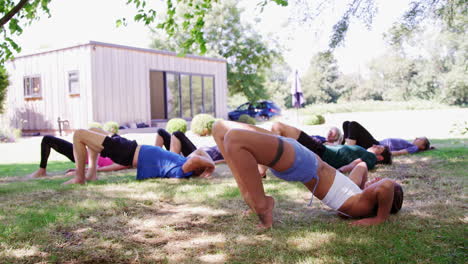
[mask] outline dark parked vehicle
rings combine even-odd
[[[241,105],[235,110],[228,113],[229,120],[238,120],[241,115],[246,114],[254,118],[261,120],[268,120],[272,117],[281,114],[281,109],[274,103],[270,101],[259,101],[255,103],[248,102]]]

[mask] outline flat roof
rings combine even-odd
[[[190,58],[204,60],[220,62],[226,62],[226,60],[224,59],[208,57],[195,55],[187,54],[183,56],[179,56],[176,52],[158,50],[147,48],[142,48],[123,45],[94,41],[89,41],[89,42],[66,47],[48,50],[43,51],[35,53],[27,54],[15,57],[13,60],[21,58],[29,57],[54,52],[70,49],[72,49],[84,46],[98,46],[123,49],[156,54],[186,58]]]

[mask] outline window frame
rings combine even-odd
[[[23,94],[25,99],[41,99],[42,97],[42,91],[43,87],[41,75],[39,74],[35,74],[33,75],[27,75],[23,76]],[[34,78],[38,78],[39,80],[39,93],[33,93],[33,87],[31,87]],[[26,80],[29,80],[29,85],[30,85],[29,89],[26,89]]]
[[[216,92],[215,81],[215,74],[204,74],[184,72],[170,71],[164,71],[165,91],[167,95],[168,84],[166,75],[169,74],[175,75],[175,77],[179,79],[178,86],[179,95],[178,93],[179,101],[179,114],[178,118],[182,118],[190,121],[193,117],[194,112],[193,105],[193,76],[201,76],[201,85],[202,93],[201,97],[203,113],[205,113],[205,77],[211,78],[212,82],[212,96],[213,110],[212,114],[216,117],[216,105],[215,96]],[[191,117],[189,118],[183,117],[182,87],[181,76],[185,75],[189,76],[190,92],[190,101]],[[169,107],[166,101],[166,116],[169,117],[168,109]]]
[[[68,90],[68,94],[71,96],[76,96],[80,95],[81,91],[80,82],[79,74],[79,70],[72,70],[67,72]],[[77,76],[77,79],[78,87],[77,91],[71,91],[71,81],[70,74],[73,74],[74,72]]]

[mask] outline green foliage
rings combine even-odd
[[[451,134],[455,136],[464,136],[468,134],[468,122],[466,121],[459,121],[461,122],[454,123],[451,128],[450,133]]]
[[[61,185],[66,179],[62,177],[48,177],[44,179],[31,181],[15,180],[13,176],[22,176],[37,169],[37,164],[0,164],[0,175],[2,179],[0,213],[2,217],[0,228],[0,244],[9,246],[2,249],[2,263],[47,263],[96,262],[128,263],[138,259],[141,263],[169,262],[174,252],[158,248],[158,255],[155,261],[154,237],[165,242],[179,236],[184,243],[178,255],[184,264],[206,253],[206,247],[195,247],[190,243],[194,237],[212,241],[212,234],[222,233],[226,241],[241,239],[250,243],[221,243],[217,240],[210,244],[213,249],[224,256],[224,262],[255,263],[261,260],[266,263],[376,263],[431,263],[466,263],[465,242],[466,227],[463,222],[466,203],[463,196],[466,180],[467,141],[445,140],[445,147],[438,147],[443,142],[435,141],[437,150],[395,158],[402,162],[376,169],[369,174],[370,178],[397,175],[406,192],[404,210],[381,225],[367,228],[349,228],[349,222],[332,215],[318,203],[314,203],[310,209],[314,211],[314,218],[310,218],[310,210],[304,210],[304,203],[296,198],[306,195],[307,191],[301,183],[287,183],[273,176],[264,182],[265,192],[284,204],[274,208],[275,218],[274,231],[266,234],[271,241],[260,240],[254,229],[259,220],[254,216],[245,217],[240,214],[246,208],[228,165],[217,166],[216,173],[222,176],[213,181],[200,179],[179,181],[161,179],[134,181],[134,172],[126,170],[118,173],[101,173],[99,181],[82,186]],[[166,207],[171,209],[168,215],[158,214],[162,220],[178,217],[177,225],[168,225],[166,221],[153,221],[151,228],[136,231],[146,243],[138,243],[139,249],[135,251],[135,238],[128,235],[128,228],[122,228],[122,223],[127,223],[130,218],[149,219]],[[32,246],[47,250],[48,254],[9,254],[10,248],[21,250]],[[48,171],[59,173],[74,166],[72,162],[60,163],[51,161],[48,165]],[[230,205],[230,211],[213,217],[212,211],[223,207]],[[118,241],[119,248],[96,248],[96,245],[107,245]],[[204,208],[191,214],[186,208]],[[194,224],[194,219],[203,224],[203,229]],[[74,246],[63,246],[64,241],[70,241]],[[90,227],[79,233],[83,226]],[[436,193],[435,199],[427,199]],[[88,253],[97,251],[99,255]],[[420,166],[407,166],[416,163]]]
[[[39,18],[41,12],[50,15],[48,6],[49,6],[51,0],[28,0],[30,1],[23,0],[19,1],[9,0],[0,0],[0,33],[3,37],[3,40],[0,44],[0,65],[4,63],[7,60],[13,57],[13,52],[21,52],[21,47],[15,42],[14,37],[22,34],[23,28]]]
[[[22,130],[20,129],[13,129],[13,135],[15,139],[21,138],[22,136]]]
[[[304,95],[306,101],[306,105],[318,102],[325,103],[333,103],[337,102],[342,92],[343,87],[339,81],[339,73],[336,59],[331,52],[320,52],[312,58],[309,68],[301,81]]]
[[[9,85],[8,74],[5,68],[0,63],[0,114],[4,112],[4,104],[5,98],[6,100],[7,89]]]
[[[10,129],[4,128],[0,130],[0,142],[4,143],[15,142],[16,140],[12,130]]]
[[[173,118],[169,120],[166,126],[166,130],[170,133],[172,134],[174,132],[179,131],[185,133],[187,130],[187,121],[183,119],[179,118]]]
[[[107,131],[113,134],[117,134],[119,131],[119,124],[117,122],[111,121],[107,121],[103,126],[103,130]]]
[[[208,114],[198,114],[192,119],[191,126],[191,131],[201,136],[206,136],[211,134],[213,125],[216,120],[215,119],[212,115]]]
[[[311,115],[306,117],[304,123],[307,125],[318,125],[323,124],[325,123],[325,119],[322,115],[318,114],[316,115]]]
[[[299,114],[306,116],[312,113],[318,114],[337,113],[362,112],[390,111],[401,110],[416,110],[439,109],[446,109],[451,107],[445,104],[429,101],[416,100],[402,101],[356,101],[349,102],[341,102],[337,104],[318,104],[308,105],[304,108],[299,109]],[[294,112],[297,110],[289,110]]]
[[[92,122],[88,124],[88,128],[98,128],[103,129],[103,127],[101,123],[97,122]]]
[[[267,99],[268,95],[265,85],[266,80],[265,76],[275,59],[279,57],[279,53],[274,49],[270,48],[258,33],[252,29],[251,25],[243,25],[240,18],[241,14],[241,10],[237,7],[237,1],[229,0],[217,3],[213,3],[212,10],[206,16],[204,20],[204,29],[205,47],[208,51],[207,55],[218,57],[225,58],[227,62],[228,87],[230,95],[241,93],[245,95],[249,101],[256,101],[259,99]],[[200,54],[199,47],[191,47],[184,45],[193,37],[181,28],[175,28],[169,37],[164,35],[162,31],[155,31],[152,47],[158,49],[172,50],[183,54],[189,52],[195,54]],[[189,25],[197,22],[181,15],[192,12],[189,4],[178,6],[180,12],[179,16],[173,15],[172,19],[177,23],[190,21]]]
[[[243,123],[254,125],[256,125],[256,120],[250,116],[246,114],[242,114],[244,115],[241,115],[237,121]]]

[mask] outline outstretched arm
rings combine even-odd
[[[391,151],[392,156],[394,156],[405,155],[409,153],[406,149],[402,149],[404,150],[395,151]]]
[[[354,225],[365,226],[376,225],[381,223],[385,221],[389,216],[393,201],[394,195],[394,182],[388,179],[385,179],[380,181],[373,184],[369,187],[363,192],[364,197],[362,198],[377,201],[378,211],[375,217],[366,218],[354,221],[350,224]]]

